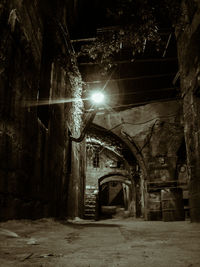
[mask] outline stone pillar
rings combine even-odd
[[[189,173],[189,195],[190,217],[192,222],[200,222],[200,163],[200,123],[199,119],[200,109],[200,99],[195,96],[192,91],[185,96],[184,101],[184,114],[185,134],[185,138],[187,153],[187,161]]]
[[[74,218],[78,217],[82,218],[83,216],[84,202],[83,204],[84,198],[84,194],[85,168],[84,155],[85,147],[84,140],[82,143],[78,143],[72,142],[71,166],[71,173],[69,178],[68,203],[68,217],[70,218]]]
[[[185,26],[184,30],[177,32],[177,46],[179,63],[181,86],[181,90],[183,101],[184,126],[184,130],[187,154],[187,162],[188,166],[190,183],[190,188],[189,199],[191,222],[200,222],[200,120],[199,116],[200,112],[200,51],[199,47],[200,41],[200,7],[198,4],[193,15],[190,19]]]

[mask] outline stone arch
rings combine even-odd
[[[122,128],[120,127],[116,128],[118,129],[109,130],[103,127],[93,123],[91,127],[101,133],[108,134],[108,133],[112,135],[113,136],[126,146],[133,156],[137,161],[144,176],[145,177],[147,177],[147,170],[144,158],[138,146],[134,140],[124,133],[123,135],[122,132]]]
[[[95,141],[97,135],[97,139],[101,140],[101,136],[103,141],[105,137],[109,138],[113,138],[118,141],[116,143],[122,144],[125,149],[124,153],[122,153],[122,158],[128,163],[129,167],[125,172],[116,173],[106,172],[101,175],[97,172],[99,182],[104,179],[108,178],[108,180],[114,180],[118,176],[118,180],[123,183],[130,187],[130,193],[132,197],[131,202],[131,216],[135,216],[140,217],[144,213],[142,207],[144,207],[145,203],[143,188],[144,184],[144,179],[146,176],[146,168],[143,156],[139,148],[132,138],[127,135],[127,136],[123,133],[121,128],[116,131],[109,131],[105,128],[96,124],[92,124],[90,128],[87,133],[91,139],[90,143],[92,143],[93,137]],[[127,158],[124,158],[130,153],[132,162],[128,162]],[[116,177],[107,178],[112,176]],[[136,168],[138,164],[139,168]],[[88,178],[91,175],[89,174]]]
[[[130,209],[133,208],[134,198],[134,193],[133,184],[130,178],[130,176],[119,172],[112,172],[114,173],[110,173],[103,176],[98,179],[99,187],[99,204],[100,216],[104,215],[105,217],[105,210],[109,211],[110,207],[112,210],[114,207],[119,208],[119,206],[122,213],[126,211],[129,215],[130,217]],[[114,212],[115,214],[115,211],[117,215],[117,208]],[[136,214],[131,214],[132,216]],[[134,209],[135,211],[135,206]]]
[[[98,179],[99,183],[99,185],[101,185],[107,182],[113,181],[117,181],[122,182],[128,185],[132,185],[131,184],[130,176],[126,175],[125,175],[122,173],[116,172],[118,173],[110,173],[103,176]]]

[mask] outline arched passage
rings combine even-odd
[[[135,202],[134,189],[134,184],[129,176],[124,176],[123,174],[117,173],[113,173],[109,174],[99,178],[98,183],[99,181],[99,204],[98,202],[99,214],[100,218],[110,217],[119,215],[124,216],[129,216],[134,215],[130,213],[134,213],[133,207]]]
[[[91,213],[97,215],[95,210],[99,206],[98,211],[101,212],[101,206],[118,206],[125,209],[129,214],[131,216],[141,216],[141,202],[144,203],[140,179],[140,165],[130,149],[120,138],[112,133],[109,133],[102,129],[99,131],[93,126],[88,134],[86,139],[87,155],[86,181],[85,186],[85,217],[92,217]],[[100,201],[101,202],[98,204],[94,202]]]
[[[129,178],[121,174],[117,173],[116,174],[112,174],[106,175],[100,178],[99,179],[99,186],[100,186],[108,182],[116,181],[119,182],[124,183],[128,185],[131,185],[131,182]]]
[[[177,182],[177,178],[175,174],[176,170],[177,152],[183,136],[181,123],[179,125],[179,105],[176,103],[165,103],[165,107],[172,106],[176,116],[166,114],[166,108],[158,104],[145,106],[144,108],[132,109],[128,111],[123,111],[118,114],[114,113],[110,114],[106,113],[97,115],[94,122],[97,124],[92,126],[96,131],[101,132],[105,135],[108,134],[115,136],[121,143],[125,144],[123,156],[128,160],[127,154],[131,154],[139,166],[139,171],[138,173],[134,167],[130,172],[134,182],[138,197],[141,195],[146,197],[142,197],[139,199],[146,199],[140,204],[144,207],[142,215],[145,213],[145,218],[149,220],[162,220],[162,203],[164,203],[161,196],[162,190],[169,189],[174,186],[178,187]],[[146,118],[141,121],[139,118],[141,114]],[[155,207],[159,206],[157,211],[155,212]],[[156,189],[160,192],[155,192]],[[141,194],[141,187],[143,191]],[[159,215],[154,216],[155,213]],[[138,207],[136,210],[140,210]],[[141,214],[137,214],[139,217]]]
[[[123,132],[121,127],[117,127],[111,130],[109,130],[99,125],[93,123],[90,128],[90,133],[94,133],[95,131],[95,135],[103,136],[107,136],[111,137],[112,136],[119,144],[123,144],[123,149],[122,153],[128,162],[130,158],[135,160],[139,164],[141,172],[142,172],[144,177],[148,176],[147,175],[147,171],[146,166],[142,153],[141,153],[139,148],[135,141]]]

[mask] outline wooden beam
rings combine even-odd
[[[95,36],[94,38],[87,38],[77,39],[71,40],[71,43],[86,42],[91,42],[96,40]]]
[[[175,101],[181,100],[181,97],[170,97],[168,98],[164,98],[152,100],[148,100],[139,102],[136,102],[132,104],[128,104],[115,106],[111,106],[109,110],[107,109],[109,108],[99,108],[97,114],[102,113],[100,112],[106,113],[110,113],[115,112],[115,109],[129,109],[140,106],[147,105],[147,104],[161,102],[173,101],[177,100]],[[95,109],[88,109],[86,110],[84,111],[86,112],[91,112]]]
[[[145,79],[149,79],[160,78],[169,76],[173,76],[177,73],[165,73],[165,74],[149,75],[134,77],[121,78],[115,79],[111,79],[107,82],[125,81],[132,80]],[[108,81],[106,80],[100,80],[96,81],[83,81],[87,84],[105,83]]]
[[[122,94],[123,96],[130,95],[136,95],[143,94],[148,95],[148,93],[159,93],[165,91],[175,91],[179,89],[178,87],[170,87],[168,88],[162,88],[150,90],[146,89],[148,90],[143,90],[133,91],[128,93],[124,93]],[[119,95],[117,94],[111,94],[112,96],[115,95]]]
[[[87,38],[73,39],[71,41],[70,39],[71,43],[83,42],[89,42],[94,41],[98,38],[96,37],[89,37],[91,38]],[[107,32],[106,30],[108,29],[108,31],[112,30],[111,31],[116,29],[116,27],[113,27],[109,29],[105,27],[106,28],[97,29],[98,34],[99,33],[103,33],[103,34]],[[168,30],[166,31],[161,31],[160,34],[162,36],[168,35],[172,33],[172,32]]]
[[[153,58],[139,59],[125,60],[115,61],[112,63],[117,64],[127,64],[127,63],[131,64],[139,62],[143,63],[142,62],[146,63],[144,62],[159,62],[174,61],[176,60],[177,62],[177,57],[170,57],[168,58]],[[99,65],[99,63],[95,62],[81,62],[77,64],[81,66],[88,65]]]

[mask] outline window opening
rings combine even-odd
[[[99,166],[99,153],[97,152],[94,153],[93,162],[93,166],[94,168],[98,168]]]

